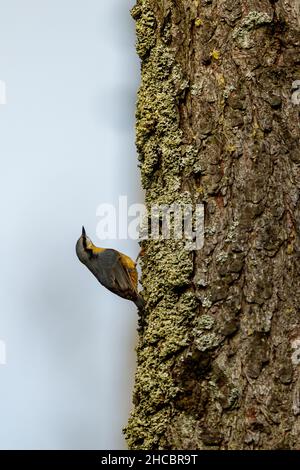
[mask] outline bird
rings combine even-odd
[[[138,293],[138,275],[135,262],[128,256],[114,249],[108,248],[102,248],[95,246],[87,235],[84,227],[82,225],[82,233],[76,244],[76,254],[79,259],[92,273],[102,285],[115,294],[125,299],[133,301],[138,308],[142,310],[145,304],[143,297]]]

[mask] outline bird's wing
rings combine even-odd
[[[126,271],[127,271],[130,278],[133,286],[135,290],[137,290],[138,284],[138,275],[136,267],[136,263],[129,257],[121,253],[119,253],[119,255],[120,261]]]
[[[113,292],[125,298],[135,300],[137,297],[137,273],[133,273],[133,268],[129,261],[124,258],[127,258],[131,261],[126,255],[123,255],[116,251],[108,249],[100,254],[100,261],[106,267],[105,272],[102,271],[103,275],[102,280],[103,285]]]

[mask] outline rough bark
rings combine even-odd
[[[191,252],[185,249],[183,240],[144,241],[145,252],[142,262],[144,296],[147,302],[145,324],[141,330],[137,350],[138,361],[134,394],[134,407],[125,432],[129,447],[135,449],[300,449],[300,295],[299,190],[300,186],[299,105],[291,103],[291,84],[300,77],[300,4],[294,0],[138,0],[132,11],[137,31],[137,51],[141,59],[142,74],[137,106],[136,141],[147,205],[177,202],[205,204],[205,244],[202,250]]]

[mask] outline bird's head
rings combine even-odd
[[[79,259],[84,263],[86,262],[86,261],[90,256],[93,251],[94,246],[92,242],[88,236],[86,234],[84,227],[82,227],[82,233],[76,244],[76,252]]]
[[[86,234],[84,226],[82,226],[82,234],[80,238],[81,240],[82,238],[83,247],[84,245],[85,249],[93,249],[94,247],[94,246],[91,240]]]

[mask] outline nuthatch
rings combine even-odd
[[[84,227],[82,227],[82,235],[78,240],[76,246],[76,252],[79,259],[94,275],[101,284],[109,290],[123,298],[133,301],[140,310],[144,307],[144,301],[142,297],[138,292],[138,276],[136,268],[136,263],[129,257],[113,249],[109,249],[96,247],[86,235]]]

